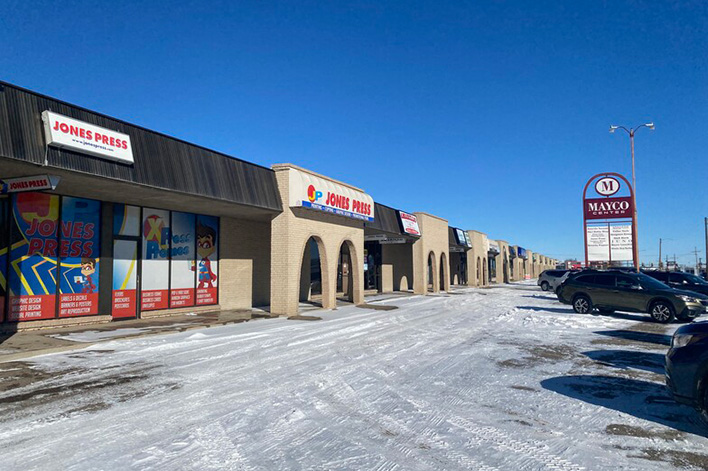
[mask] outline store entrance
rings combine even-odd
[[[113,275],[112,298],[112,318],[117,319],[133,319],[138,317],[139,283],[139,275],[142,243],[139,237],[124,237],[114,237],[113,248]]]
[[[372,241],[364,243],[364,290],[375,290],[378,292],[382,292],[381,279],[382,251],[382,247],[380,243],[376,241]]]

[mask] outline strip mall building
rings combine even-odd
[[[37,327],[219,310],[251,310],[254,306],[265,307],[274,315],[297,315],[303,302],[334,308],[338,302],[363,303],[366,294],[402,291],[420,294],[450,290],[453,285],[480,287],[536,277],[543,270],[556,266],[554,260],[500,240],[490,240],[484,233],[455,227],[439,216],[379,204],[362,189],[291,164],[279,164],[266,168],[8,84],[0,82],[0,315],[4,327]]]

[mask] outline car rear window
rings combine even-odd
[[[639,281],[633,278],[628,276],[618,275],[616,278],[616,286],[619,288],[630,288],[634,286],[638,286],[640,285]]]
[[[682,274],[676,273],[671,273],[669,276],[669,281],[673,283],[683,283],[685,278]]]
[[[615,277],[614,275],[604,274],[600,274],[595,276],[595,284],[603,286],[614,286],[615,284]]]
[[[668,281],[668,273],[664,272],[647,272],[648,275],[660,281],[664,282]]]
[[[594,283],[594,281],[595,275],[581,275],[576,278],[577,281],[583,283],[590,283],[590,284]]]

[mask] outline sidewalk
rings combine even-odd
[[[147,319],[128,320],[99,324],[24,331],[12,333],[0,334],[0,363],[23,359],[42,354],[53,353],[83,348],[97,343],[119,339],[180,332],[188,330],[244,322],[254,319],[271,317],[268,313],[263,311],[233,311],[225,311],[187,314]]]

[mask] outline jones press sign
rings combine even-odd
[[[291,207],[304,207],[356,219],[367,221],[374,221],[374,203],[372,198],[364,192],[342,183],[338,182],[292,167],[289,171],[289,194]]]

